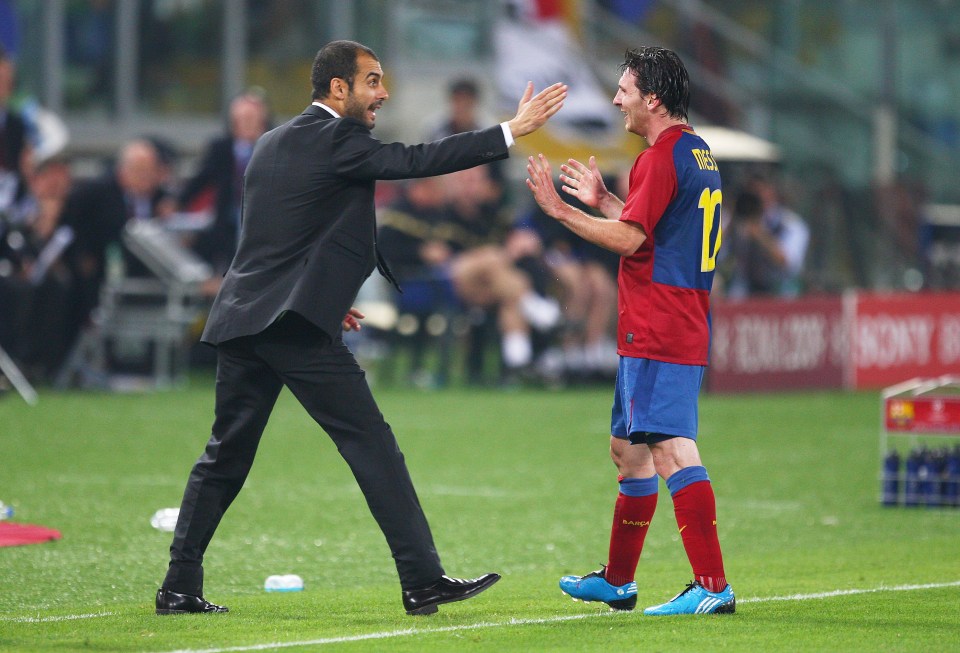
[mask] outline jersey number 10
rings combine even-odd
[[[701,193],[698,207],[703,210],[703,230],[702,243],[701,272],[710,272],[715,270],[717,254],[721,243],[721,225],[720,210],[722,198],[721,189],[712,190],[706,187]]]

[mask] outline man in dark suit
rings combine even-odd
[[[399,575],[404,607],[408,614],[431,614],[440,604],[467,599],[488,588],[501,577],[493,573],[469,581],[446,576],[394,434],[380,412],[354,356],[342,341],[342,330],[358,330],[363,315],[351,306],[362,284],[375,268],[393,280],[376,247],[374,197],[376,180],[440,175],[506,157],[514,138],[536,131],[561,107],[567,88],[557,83],[535,96],[529,83],[514,118],[498,126],[416,146],[382,143],[371,135],[377,112],[388,97],[379,60],[370,48],[351,41],[332,41],[318,52],[312,69],[313,102],[301,115],[260,137],[246,172],[239,248],[211,309],[202,340],[218,347],[215,419],[210,440],[189,476],[171,546],[171,563],[155,602],[157,614],[227,611],[202,598],[204,553],[222,516],[240,490],[252,464],[259,440],[281,389],[285,384],[334,442],[351,469],[392,552]]]

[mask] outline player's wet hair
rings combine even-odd
[[[625,54],[625,60],[620,67],[620,73],[629,71],[635,75],[638,89],[644,94],[655,94],[671,117],[687,120],[687,112],[689,104],[689,77],[684,65],[676,53],[668,49],[652,46],[645,46],[635,49],[628,49]]]
[[[313,62],[311,80],[313,91],[312,100],[323,100],[328,96],[331,81],[336,78],[343,79],[348,85],[352,90],[354,78],[358,70],[357,58],[362,53],[366,54],[378,61],[380,60],[371,48],[354,41],[346,40],[339,40],[328,43],[319,50]]]

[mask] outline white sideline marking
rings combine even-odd
[[[486,628],[557,623],[595,617],[605,617],[630,614],[610,611],[596,613],[560,616],[536,619],[513,619],[501,622],[482,622],[473,624],[435,628],[417,629],[412,628],[392,631],[290,642],[280,642],[207,649],[181,649],[169,653],[233,653],[343,643],[404,637],[414,635],[466,631]],[[760,603],[778,601],[800,601],[821,599],[842,596],[882,592],[907,591],[953,587],[960,587],[960,580],[943,583],[918,584],[844,590],[836,590],[828,592],[769,597],[761,597],[738,599],[739,603]]]
[[[933,589],[960,586],[960,581],[942,583],[889,586],[881,586],[877,588],[838,590],[828,592],[792,595],[775,597],[765,597],[738,599],[738,603],[752,603],[782,601],[796,601],[820,599],[841,596],[893,591],[911,591],[927,589]]]
[[[42,623],[75,620],[85,619],[109,616],[116,614],[112,612],[101,612],[95,613],[58,616],[36,617],[0,617],[0,621],[4,621],[20,623]]]

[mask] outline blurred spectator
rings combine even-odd
[[[524,242],[528,250],[540,249],[544,260],[559,283],[559,291],[564,320],[564,327],[560,345],[560,357],[557,361],[549,354],[543,362],[549,366],[559,366],[559,371],[567,381],[608,380],[615,376],[617,360],[615,336],[616,310],[616,283],[615,278],[619,257],[575,236],[555,220],[546,216],[535,203],[517,222],[515,230],[508,239],[508,248],[516,248],[518,242]],[[590,211],[571,195],[568,201],[579,208]]]
[[[448,136],[478,129],[492,121],[483,119],[480,113],[480,105],[481,97],[479,85],[472,78],[459,78],[452,81],[448,87],[448,112],[439,125],[428,131],[426,141],[438,140]],[[502,207],[505,199],[504,190],[504,161],[498,160],[478,167],[489,180],[489,196],[483,200]]]
[[[82,298],[82,313],[85,318],[98,303],[100,287],[105,278],[107,250],[121,252],[121,237],[123,228],[129,220],[138,219],[163,218],[173,213],[174,202],[162,185],[163,179],[163,166],[155,146],[148,140],[138,139],[126,143],[121,149],[114,171],[103,178],[77,185],[67,197],[62,222],[73,229],[76,241],[74,251],[79,279],[78,291]],[[127,254],[124,258],[128,273],[139,276],[145,273],[144,267]]]
[[[458,78],[449,83],[447,96],[448,102],[448,112],[442,123],[431,130],[428,134],[428,140],[436,140],[447,136],[477,129],[481,122],[479,114],[481,97],[479,86],[476,81],[470,78]]]
[[[411,348],[410,381],[421,387],[432,387],[445,385],[449,377],[451,357],[450,318],[461,309],[445,264],[452,255],[447,244],[434,236],[434,230],[445,221],[446,202],[442,181],[436,177],[408,180],[400,186],[398,193],[378,214],[378,247],[388,261],[404,293],[394,296],[400,316],[410,315],[418,320],[416,330],[403,328]],[[424,365],[424,358],[430,337],[426,324],[434,314],[448,319],[438,350],[437,372],[428,371]],[[392,376],[393,367],[384,368],[385,375]],[[402,327],[397,324],[398,335]]]
[[[0,44],[0,212],[12,205],[24,191],[23,176],[24,163],[30,154],[30,147],[27,135],[27,124],[22,115],[10,106],[15,80],[15,63]]]
[[[381,212],[379,222],[378,245],[393,267],[402,287],[428,294],[441,310],[453,301],[462,306],[495,310],[503,360],[509,374],[526,368],[532,361],[531,328],[551,329],[559,318],[559,309],[555,302],[536,293],[528,276],[515,265],[504,248],[494,243],[492,233],[496,221],[486,212],[483,200],[490,192],[486,175],[477,168],[439,178],[409,180],[396,201]],[[456,189],[456,198],[450,196],[451,189]]]
[[[179,153],[175,144],[165,136],[151,135],[144,138],[152,144],[157,154],[159,165],[159,177],[158,186],[167,194],[172,194],[174,189],[178,187],[179,181],[177,175],[177,169],[179,158]]]
[[[923,215],[923,208],[927,203],[926,191],[921,183],[906,179],[900,179],[874,189],[875,213],[879,218],[880,226],[874,258],[878,265],[874,272],[875,283],[881,287],[890,288],[904,288],[915,291],[920,289],[924,282],[922,270],[927,269],[930,278],[927,255],[929,235]]]
[[[434,235],[445,219],[446,200],[441,179],[437,177],[408,180],[402,184],[397,195],[378,215],[378,246],[383,252],[402,287],[410,281],[433,276],[451,256],[449,246]]]
[[[733,268],[732,275],[726,294],[733,299],[760,294],[794,297],[800,293],[804,263],[809,242],[809,228],[799,215],[782,205],[776,187],[766,178],[756,177],[750,181],[735,201],[729,248]]]
[[[458,298],[470,307],[496,310],[496,330],[501,342],[502,361],[506,367],[505,374],[508,381],[515,379],[519,371],[529,371],[536,349],[531,328],[538,333],[547,333],[557,325],[561,316],[559,305],[551,296],[551,276],[539,253],[509,247],[509,240],[505,240],[505,225],[502,219],[499,187],[482,166],[442,177],[446,193],[450,218],[442,232],[457,254],[450,267]],[[479,322],[470,333],[471,340],[468,352],[468,372],[479,379],[486,347],[485,331]]]
[[[218,282],[229,265],[235,252],[238,237],[244,174],[257,140],[269,127],[269,109],[261,94],[247,92],[235,98],[230,104],[228,133],[214,139],[208,145],[198,171],[184,186],[179,198],[182,208],[189,210],[199,208],[195,205],[204,200],[205,193],[212,192],[214,215],[212,225],[198,234],[193,244],[194,251],[214,267],[214,279]]]
[[[71,185],[71,174],[68,162],[61,158],[52,158],[30,164],[25,193],[8,211],[5,223],[0,225],[0,304],[5,308],[0,314],[0,343],[21,366],[25,374],[34,382],[51,380],[65,358],[76,331],[76,296],[74,292],[75,274],[71,266],[70,249],[74,239],[72,229],[60,223],[63,206]]]

